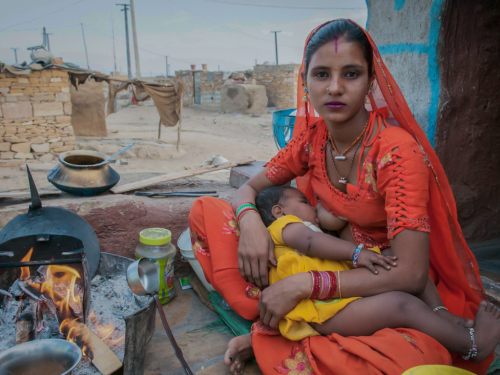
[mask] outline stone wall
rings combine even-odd
[[[186,86],[183,99],[184,105],[189,106],[194,105],[194,73],[200,74],[201,105],[202,109],[213,110],[220,110],[220,90],[224,82],[223,79],[223,72],[197,71],[176,71],[176,77],[183,77],[186,82]]]
[[[253,77],[258,85],[265,85],[268,98],[268,107],[275,107],[279,110],[292,108],[296,108],[296,98],[298,78],[301,64],[290,64],[286,65],[256,65],[254,68]]]
[[[40,71],[34,71],[27,75],[16,75],[9,73],[0,73],[0,160],[39,160],[43,162],[49,162],[60,153],[75,149],[75,139],[71,122],[71,116],[72,110],[70,98],[70,85],[67,71],[55,69],[47,69]]]

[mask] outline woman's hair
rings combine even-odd
[[[346,20],[335,20],[320,28],[310,39],[305,52],[305,72],[307,74],[310,61],[315,52],[321,47],[327,43],[342,37],[346,38],[350,42],[356,42],[363,50],[365,59],[368,63],[368,71],[370,76],[372,75],[373,57],[373,51],[369,41],[362,29],[353,23]]]
[[[256,205],[258,209],[263,222],[267,228],[269,226],[276,220],[272,213],[272,208],[276,205],[283,205],[287,198],[285,194],[287,190],[295,188],[287,186],[274,186],[263,190],[257,195],[256,200]]]

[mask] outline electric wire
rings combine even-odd
[[[304,10],[308,9],[313,10],[350,10],[367,9],[362,7],[312,7],[290,6],[271,5],[267,4],[257,4],[241,3],[219,0],[203,0],[206,1],[225,4],[232,5],[246,6],[259,7],[271,8],[290,9],[300,9]]]

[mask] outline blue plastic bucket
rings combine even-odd
[[[291,139],[293,135],[294,126],[295,122],[295,115],[290,115],[297,110],[293,108],[291,109],[282,110],[278,111],[274,111],[272,120],[273,126],[273,134],[276,145],[278,149],[284,148]]]

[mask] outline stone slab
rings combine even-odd
[[[63,105],[61,102],[49,102],[45,103],[33,103],[34,116],[36,117],[47,116],[53,116],[62,115],[64,114]]]
[[[20,143],[12,144],[11,147],[11,151],[18,153],[26,153],[26,154],[30,152],[30,143],[28,142],[24,142],[26,143]]]
[[[34,116],[33,115],[33,111],[32,104],[28,102],[18,102],[14,103],[4,103],[1,105],[2,109],[3,117],[7,119],[30,117]]]
[[[257,161],[247,165],[231,168],[230,174],[230,178],[229,182],[231,186],[237,189],[245,183],[251,178],[261,171],[265,163],[266,162]]]

